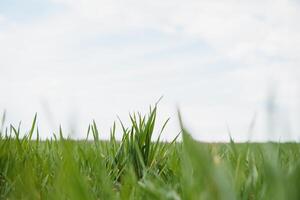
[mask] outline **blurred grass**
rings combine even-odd
[[[94,140],[75,141],[69,138],[64,138],[61,127],[58,136],[43,141],[38,138],[37,115],[35,115],[32,125],[28,133],[21,137],[20,128],[12,126],[4,127],[5,115],[4,113],[0,131],[0,199],[140,199],[229,199],[300,199],[300,167],[299,163],[300,151],[300,145],[296,143],[251,143],[237,144],[233,142],[221,144],[213,144],[201,143],[194,140],[185,128],[179,113],[179,119],[182,132],[182,141],[177,143],[176,138],[170,143],[160,142],[160,136],[167,124],[168,120],[163,124],[157,140],[153,138],[156,116],[157,106],[150,108],[149,114],[144,116],[138,113],[130,116],[131,123],[128,128],[120,121],[121,130],[123,134],[121,141],[116,140],[116,124],[111,128],[110,141],[101,141],[96,123],[92,122],[89,126],[87,136],[92,135]],[[32,139],[33,134],[37,134],[37,140]]]

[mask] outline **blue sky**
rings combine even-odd
[[[163,94],[164,98],[160,105],[159,121],[172,117],[164,139],[172,138],[179,131],[176,113],[177,106],[181,109],[186,123],[195,138],[210,141],[221,141],[228,140],[228,125],[235,140],[300,139],[299,131],[299,74],[300,28],[297,21],[300,17],[299,4],[293,1],[251,1],[245,2],[233,1],[203,1],[189,0],[184,2],[177,0],[156,1],[136,0],[87,0],[51,0],[11,1],[5,0],[0,2],[0,90],[2,94],[0,101],[0,109],[8,111],[8,119],[16,124],[21,119],[24,127],[29,127],[30,121],[35,112],[39,112],[39,125],[44,137],[49,137],[61,123],[68,129],[75,129],[73,136],[79,138],[84,136],[87,123],[94,119],[99,123],[105,139],[110,126],[118,115],[126,121],[129,112],[140,110],[144,111]],[[276,110],[272,117],[265,111],[269,93],[274,90]],[[269,134],[267,125],[270,118],[274,118],[276,132]],[[252,133],[247,133],[254,115],[256,123]]]
[[[10,20],[20,22],[29,22],[33,20],[36,20],[41,18],[48,17],[54,13],[63,10],[63,6],[59,6],[59,4],[57,4],[51,1],[45,0],[39,1],[41,0],[29,0],[25,1],[17,0],[1,0],[0,5],[0,13]]]

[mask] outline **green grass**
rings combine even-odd
[[[78,141],[63,137],[62,128],[56,137],[44,141],[40,141],[35,117],[28,133],[21,137],[20,128],[12,126],[7,127],[1,126],[0,145],[0,199],[115,199],[226,199],[230,200],[239,199],[300,199],[300,145],[296,143],[269,143],[259,144],[251,143],[237,144],[232,141],[225,144],[211,144],[196,142],[185,129],[179,114],[179,119],[182,130],[182,140],[164,143],[153,137],[156,118],[157,106],[149,110],[149,115],[134,114],[130,116],[131,124],[127,127],[120,122],[118,123],[123,134],[122,141],[117,141],[115,135],[118,130],[115,123],[112,128],[110,141],[101,141],[96,123],[91,123],[88,129],[87,138],[90,134],[95,139]],[[168,120],[162,126],[159,136],[167,124]],[[37,140],[32,140],[32,135],[37,135]]]

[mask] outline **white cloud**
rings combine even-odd
[[[4,16],[0,15],[0,23],[3,23],[5,20]]]
[[[226,121],[234,130],[234,136],[238,139],[248,138],[242,132],[246,131],[254,112],[264,113],[264,105],[270,83],[275,82],[278,88],[279,102],[284,109],[292,113],[298,108],[299,94],[298,82],[299,68],[300,29],[297,23],[300,14],[298,5],[291,1],[253,1],[249,2],[231,1],[188,1],[184,3],[180,1],[143,1],[133,0],[119,1],[53,0],[53,2],[65,6],[64,11],[53,14],[47,18],[37,19],[27,23],[11,21],[0,15],[0,25],[5,24],[4,28],[0,28],[0,89],[6,97],[0,100],[0,104],[13,112],[13,119],[28,119],[35,111],[44,112],[41,101],[47,100],[53,113],[55,127],[61,122],[66,123],[73,110],[77,110],[79,118],[84,126],[92,117],[99,120],[106,130],[117,114],[125,117],[130,109],[145,109],[148,104],[153,103],[160,95],[165,94],[165,103],[162,103],[163,116],[175,114],[175,104],[180,103],[188,124],[197,133],[204,133],[195,136],[202,139],[222,140],[228,138],[226,131]],[[203,41],[203,50],[180,49],[184,44]],[[257,133],[265,131],[264,120],[260,115]],[[169,131],[174,133],[177,128],[177,122],[175,118]],[[41,120],[44,124],[47,117],[41,115]],[[171,51],[178,48],[176,55]],[[153,36],[151,30],[158,34]]]

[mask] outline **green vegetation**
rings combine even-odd
[[[230,200],[239,199],[300,199],[300,145],[296,143],[283,144],[275,143],[256,144],[252,143],[236,144],[232,141],[227,144],[206,144],[195,141],[185,129],[179,116],[182,129],[182,141],[175,141],[168,143],[164,143],[152,136],[154,129],[156,118],[157,107],[155,106],[148,115],[134,114],[130,116],[131,124],[128,128],[120,122],[120,129],[123,133],[122,141],[117,141],[115,135],[117,129],[115,123],[112,128],[110,141],[99,141],[99,132],[95,122],[89,126],[88,135],[93,135],[94,140],[75,141],[68,138],[64,138],[61,129],[57,137],[44,141],[40,140],[35,117],[31,128],[26,135],[21,137],[20,128],[12,126],[6,128],[1,125],[0,146],[0,199],[114,199],[205,199],[226,199]],[[160,135],[167,124],[168,120],[161,127]],[[37,135],[37,140],[32,140],[32,135]]]

